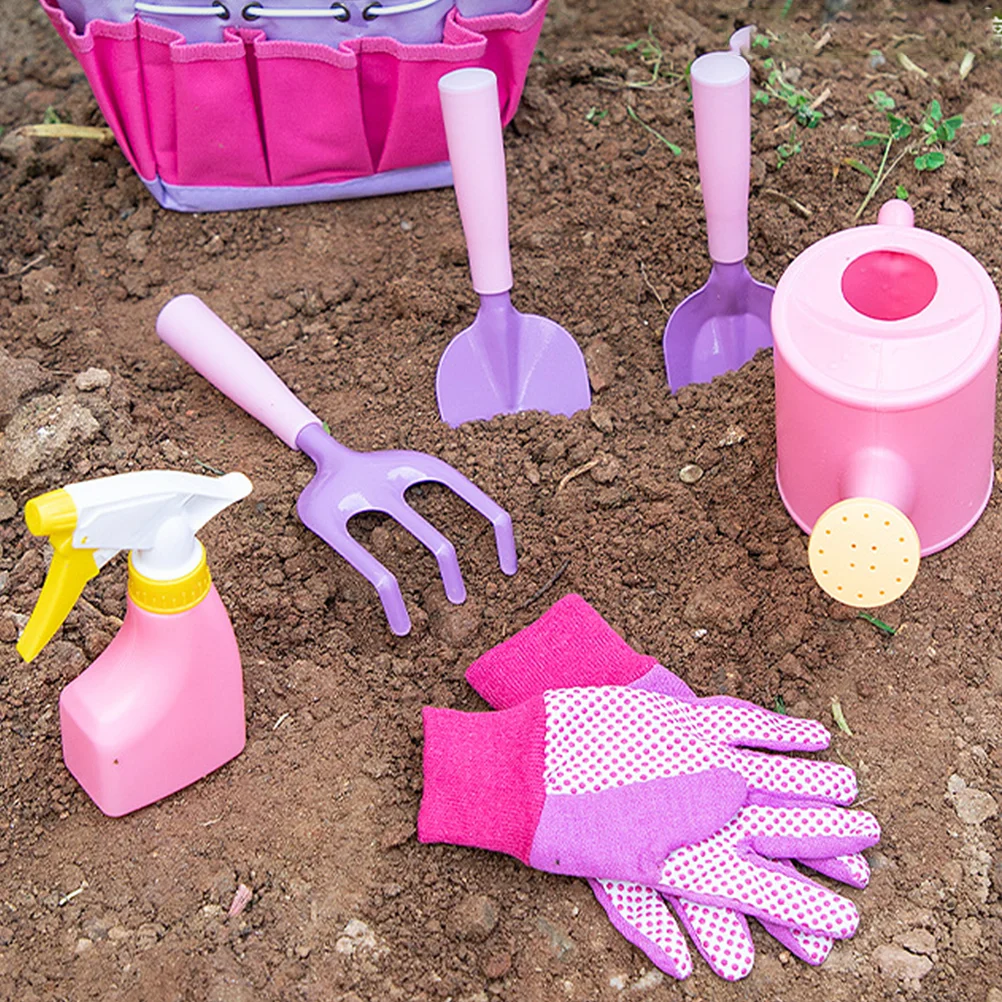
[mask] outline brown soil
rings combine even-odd
[[[958,240],[999,276],[1002,122],[987,124],[1002,95],[1002,59],[984,3],[853,4],[797,0],[784,20],[781,3],[554,1],[508,145],[516,305],[561,320],[586,349],[595,390],[593,410],[569,420],[531,413],[451,430],[437,419],[433,376],[440,351],[475,311],[452,192],[194,218],[157,209],[113,145],[26,140],[8,132],[53,108],[64,122],[101,124],[88,84],[32,0],[6,0],[0,43],[5,88],[0,93],[0,266],[3,361],[0,518],[0,997],[21,1000],[576,1000],[644,997],[797,1002],[868,1002],[913,994],[946,1002],[1002,1001],[1002,820],[961,821],[968,787],[997,794],[1002,776],[1002,509],[997,494],[973,532],[924,564],[914,588],[880,615],[899,630],[892,639],[819,593],[806,566],[805,542],[774,490],[771,358],[764,353],[738,373],[668,396],[660,346],[667,311],[708,273],[695,156],[684,84],[624,89],[650,75],[638,52],[621,48],[651,30],[672,70],[725,41],[738,16],[775,32],[769,53],[815,97],[830,90],[819,126],[797,135],[803,149],[777,170],[789,112],[776,102],[756,107],[751,270],[771,283],[807,244],[850,224],[869,182],[843,159],[877,160],[853,144],[882,119],[866,95],[880,88],[914,121],[934,96],[966,122],[940,171],[919,175],[906,156],[887,186],[906,185],[922,225]],[[661,656],[702,693],[726,692],[828,721],[837,695],[854,734],[835,733],[834,752],[859,770],[863,801],[884,825],[870,888],[857,894],[862,929],[818,970],[802,965],[761,935],[755,973],[737,986],[718,981],[701,962],[685,984],[660,979],[644,956],[617,937],[582,882],[538,874],[505,857],[415,842],[423,704],[483,709],[462,679],[466,664],[572,590],[582,592],[636,647]],[[125,604],[121,559],[92,584],[54,642],[27,668],[12,645],[44,577],[45,550],[26,533],[19,510],[31,495],[74,480],[152,467],[245,471],[256,492],[204,530],[215,578],[236,627],[245,665],[249,741],[241,757],[194,787],[119,821],[102,816],[62,766],[56,705],[60,691],[112,638]],[[312,468],[214,391],[154,338],[154,317],[170,295],[195,290],[250,340],[349,446],[425,449],[456,465],[514,513],[522,558],[516,577],[500,574],[485,524],[441,489],[423,489],[415,502],[457,544],[471,597],[462,608],[446,604],[433,560],[392,523],[362,517],[357,531],[400,577],[415,627],[408,638],[392,637],[371,588],[297,522],[293,505]],[[45,420],[61,429],[44,451],[13,454],[15,436]],[[111,384],[81,392],[73,377],[91,367],[108,370]],[[683,150],[679,157],[627,116],[627,106]],[[239,917],[225,915],[240,882],[254,895]],[[688,462],[706,470],[693,486],[677,475]],[[957,71],[967,49],[976,57],[966,81]],[[596,458],[600,462],[558,489],[561,479]],[[906,53],[929,77],[901,66]]]

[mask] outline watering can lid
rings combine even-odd
[[[906,203],[896,199],[883,205],[877,224],[838,232],[805,249],[789,266],[777,286],[771,314],[775,348],[801,379],[828,396],[855,406],[882,409],[902,409],[932,403],[969,383],[986,365],[995,368],[1000,326],[1000,296],[986,271],[969,252],[943,236],[912,226],[912,211]]]

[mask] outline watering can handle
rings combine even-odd
[[[439,79],[439,92],[456,196],[467,244],[474,290],[482,296],[510,291],[513,283],[510,258],[506,174],[497,81],[495,74],[485,68],[469,67],[450,72]]]
[[[257,353],[195,295],[182,295],[173,299],[162,308],[157,321],[158,336],[218,389],[294,449],[297,437],[305,426],[322,423],[292,392]]]
[[[744,261],[748,250],[748,208],[751,152],[750,133],[750,69],[743,57],[731,52],[713,52],[699,57],[691,66],[691,79],[697,155],[706,217],[710,257],[714,262],[724,264]]]

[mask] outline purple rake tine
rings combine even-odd
[[[432,553],[438,564],[447,598],[454,604],[459,604],[466,600],[466,591],[459,565],[455,546],[427,520],[408,504],[404,501],[401,506],[388,513]]]
[[[451,466],[436,457],[428,456],[426,465],[427,471],[434,471],[434,476],[428,478],[444,484],[475,510],[485,517],[493,525],[500,567],[505,574],[512,575],[517,571],[517,558],[515,541],[511,516],[478,487]]]
[[[402,636],[409,632],[411,624],[397,579],[391,572],[360,543],[352,537],[345,526],[318,526],[315,521],[310,527],[315,532],[374,586],[381,601],[391,629],[394,634]]]

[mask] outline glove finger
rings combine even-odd
[[[757,853],[774,860],[799,859],[824,859],[858,852],[878,843],[880,835],[879,823],[866,811],[850,811],[837,807],[782,808],[753,804],[745,807],[734,822]]]
[[[745,778],[750,789],[781,795],[849,806],[855,799],[858,791],[855,774],[852,769],[837,763],[793,758],[736,749],[727,752],[720,764],[737,772]]]
[[[851,901],[819,885],[790,868],[757,856],[748,845],[737,850],[723,842],[719,834],[693,846],[684,847],[670,855],[665,863],[659,889],[670,896],[731,908],[746,915],[787,928],[796,928],[841,939],[852,936],[858,926],[858,912]]]
[[[812,966],[820,966],[831,952],[834,942],[831,937],[798,929],[785,928],[769,922],[759,922],[768,934],[788,950],[792,954]]]
[[[855,888],[864,888],[868,885],[870,876],[870,868],[865,858],[859,853],[851,853],[839,856],[819,859],[802,859],[798,861],[816,872]]]
[[[692,707],[691,726],[695,734],[709,742],[779,751],[816,751],[828,748],[831,736],[826,727],[818,721],[793,717],[773,712],[748,702],[724,696],[699,699]]]
[[[671,904],[700,954],[715,973],[726,980],[735,981],[746,977],[752,970],[755,957],[755,949],[745,917],[733,910],[672,897],[667,899]]]
[[[664,899],[652,888],[643,885],[621,881],[589,879],[589,885],[613,925],[625,939],[642,951],[656,967],[673,978],[681,980],[692,974],[692,959],[683,935]]]

